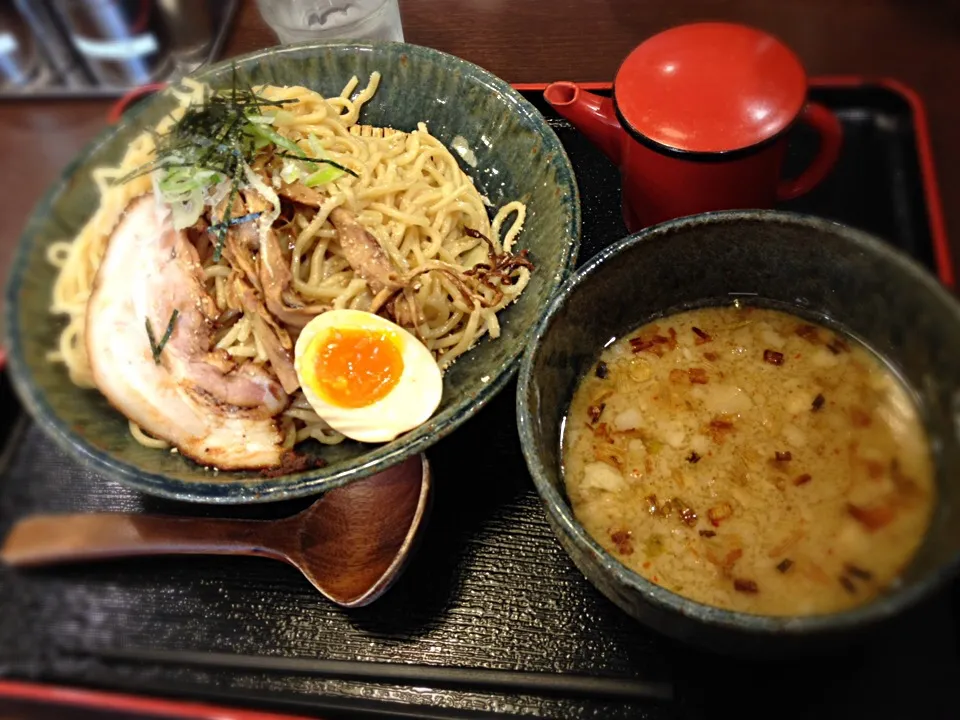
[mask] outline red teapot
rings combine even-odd
[[[543,91],[546,101],[580,130],[621,169],[624,219],[630,232],[669,219],[713,210],[772,207],[776,201],[796,197],[812,189],[828,174],[838,158],[842,133],[840,123],[828,108],[807,101],[808,78],[797,56],[777,39],[757,29],[731,23],[700,23],[672,28],[641,43],[624,61],[617,72],[612,97],[599,97],[570,82],[554,82]],[[811,125],[820,135],[819,152],[799,178],[781,179],[787,132],[797,121]]]

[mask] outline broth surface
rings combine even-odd
[[[826,328],[782,312],[761,308],[709,307],[660,318],[608,346],[576,390],[565,424],[563,451],[565,485],[577,519],[608,552],[645,578],[691,599],[727,609],[767,615],[802,615],[831,612],[866,603],[894,581],[915,553],[929,524],[935,493],[931,451],[916,408],[899,379],[863,346]]]

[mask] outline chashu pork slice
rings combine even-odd
[[[113,406],[151,435],[166,440],[198,463],[223,469],[254,469],[280,465],[282,437],[276,419],[290,401],[280,384],[261,367],[250,363],[237,366],[224,351],[211,352],[213,325],[218,310],[204,287],[203,272],[197,252],[184,233],[173,228],[169,211],[148,194],[132,200],[111,236],[93,285],[86,316],[86,343],[95,384]],[[158,346],[176,309],[177,313],[170,336],[156,360],[146,328],[148,319]]]

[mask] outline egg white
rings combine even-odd
[[[440,369],[429,350],[413,335],[396,324],[371,313],[357,310],[335,309],[316,316],[302,330],[295,347],[295,368],[306,399],[320,417],[335,430],[354,440],[371,443],[387,442],[425,422],[436,410],[442,395],[442,378]],[[334,329],[354,329],[374,331],[388,331],[392,333],[403,362],[403,370],[397,383],[383,398],[366,406],[355,408],[341,407],[325,399],[312,384],[317,352],[322,345],[312,345],[315,339]]]

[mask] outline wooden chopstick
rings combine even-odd
[[[209,652],[109,648],[96,650],[91,653],[104,660],[129,661],[155,664],[293,674],[401,685],[449,686],[533,695],[571,695],[594,698],[615,698],[621,700],[645,700],[668,701],[674,698],[673,686],[668,682],[574,674],[511,671],[437,666],[416,664],[292,658]]]

